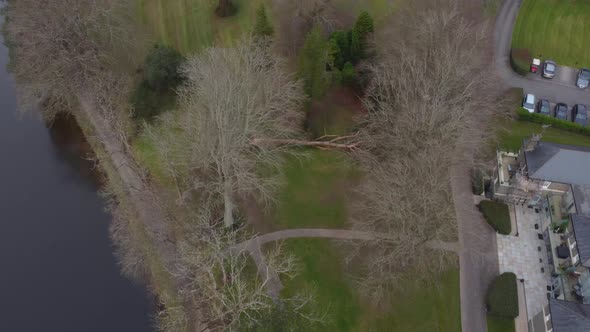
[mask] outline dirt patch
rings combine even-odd
[[[314,137],[319,137],[325,135],[341,135],[350,131],[354,125],[366,112],[361,100],[356,94],[353,89],[345,87],[331,88],[323,99],[312,102],[307,117],[306,125]]]

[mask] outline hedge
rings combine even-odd
[[[511,224],[508,205],[500,202],[494,201],[485,200],[480,202],[479,208],[487,222],[500,234],[509,235],[511,232]]]
[[[482,170],[478,168],[472,170],[472,190],[473,194],[477,195],[481,195],[483,193],[485,188],[484,183],[484,175]]]
[[[517,286],[516,281],[517,283],[516,275],[510,272],[506,272],[496,277],[489,286],[486,296],[486,304],[488,312],[491,315],[507,318],[516,318],[519,314]]]
[[[590,128],[576,123],[568,120],[562,120],[552,117],[544,115],[537,113],[531,113],[526,110],[520,107],[517,111],[518,118],[523,121],[525,121],[542,124],[551,125],[552,127],[590,136]]]
[[[511,49],[510,56],[510,64],[513,70],[519,74],[523,76],[529,72],[531,63],[532,61],[532,57],[529,50],[521,48]]]

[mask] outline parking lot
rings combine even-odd
[[[557,64],[557,69],[554,78],[550,79],[543,78],[539,73],[528,73],[526,77],[536,80],[540,80],[549,81],[554,84],[576,88],[575,83],[578,73],[578,69]]]
[[[558,103],[550,100],[549,100],[551,116],[554,117],[555,117],[555,107],[557,104]],[[572,110],[574,105],[565,104],[568,106],[567,117],[568,121],[572,121]],[[540,99],[539,98],[538,96],[534,96],[538,99],[536,99],[536,103],[538,103]],[[538,110],[535,111],[538,112]]]
[[[530,72],[526,75],[526,79],[543,82],[544,84],[535,86],[531,86],[525,90],[525,94],[533,94],[535,97],[535,112],[539,112],[539,101],[543,99],[549,102],[550,115],[555,118],[556,106],[559,102],[567,105],[567,120],[572,122],[573,118],[572,110],[576,104],[590,106],[590,88],[582,89],[575,84],[578,77],[579,69],[570,67],[557,65],[553,78],[546,78],[542,75],[544,62],[542,62],[536,73]],[[550,86],[555,86],[554,90]]]

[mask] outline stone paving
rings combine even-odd
[[[524,279],[527,307],[527,316],[530,319],[540,312],[547,301],[547,286],[551,284],[551,274],[552,268],[548,263],[548,258],[544,240],[539,239],[538,235],[542,234],[542,230],[549,225],[550,221],[546,215],[542,213],[535,213],[532,209],[516,205],[515,210],[516,220],[518,224],[518,236],[503,235],[497,234],[497,243],[500,269],[500,273],[507,272],[511,272],[515,273],[518,279]],[[539,224],[539,229],[535,229],[535,224]],[[543,273],[540,269],[544,269]]]

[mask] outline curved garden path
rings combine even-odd
[[[380,239],[387,239],[387,236],[378,233],[343,229],[311,229],[304,228],[300,229],[289,229],[263,234],[232,246],[232,250],[241,251],[247,251],[256,264],[259,275],[264,280],[268,280],[266,286],[269,294],[274,300],[278,299],[281,290],[283,286],[278,275],[267,266],[262,250],[262,246],[267,243],[277,241],[294,238],[325,238],[343,240],[351,240],[368,241]],[[460,252],[459,242],[429,241],[426,245],[434,249],[452,251],[458,253]]]

